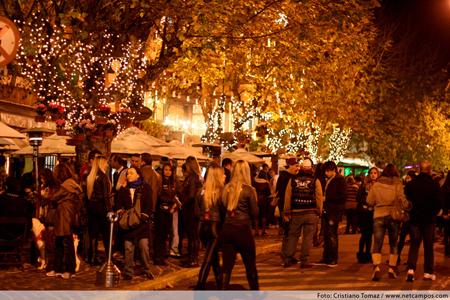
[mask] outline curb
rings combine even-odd
[[[173,284],[177,283],[184,280],[192,278],[198,276],[200,270],[200,266],[196,268],[179,270],[167,275],[147,281],[139,283],[129,288],[136,290],[159,290],[169,288],[173,288]],[[269,253],[275,252],[280,249],[280,242],[276,243],[261,246],[256,248],[256,255],[261,255]],[[238,256],[238,260],[241,260],[240,256]]]

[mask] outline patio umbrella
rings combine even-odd
[[[244,149],[237,149],[237,150],[231,153],[226,153],[223,155],[223,159],[225,158],[229,158],[234,162],[241,159],[248,162],[249,164],[253,164],[257,166],[259,166],[263,165],[265,161],[262,159],[256,156],[249,153]]]
[[[1,138],[0,139],[0,151],[17,150],[21,149],[19,147],[19,146],[14,143],[11,139]]]
[[[0,122],[0,138],[10,138],[27,139],[27,136],[19,132],[8,126],[2,122]]]
[[[42,144],[38,149],[39,155],[58,155],[71,156],[75,156],[76,154],[75,146],[70,146],[66,144],[66,139],[69,137],[59,136],[54,134],[50,136],[43,139]],[[33,155],[33,146],[27,146],[13,153],[15,155]]]
[[[139,154],[144,153],[148,153],[155,157],[159,157],[168,156],[168,155],[162,153],[148,143],[144,141],[138,139],[134,141],[122,140],[114,140],[111,145],[111,153],[124,154],[132,154],[137,153]]]
[[[193,156],[194,157],[198,160],[212,160],[195,149],[194,148],[181,143],[178,141],[172,141],[170,147],[158,147],[157,150],[162,153],[167,154],[165,155],[170,156],[175,159],[186,160],[189,156]]]
[[[122,132],[122,133],[115,138],[115,140],[120,141],[128,141],[132,142],[139,141],[144,141],[152,147],[169,146],[169,144],[162,140],[155,137],[149,135],[145,132],[141,130],[136,127],[131,127]]]

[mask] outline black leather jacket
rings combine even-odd
[[[236,208],[232,211],[226,210],[225,220],[224,224],[240,224],[248,226],[251,226],[252,219],[257,219],[259,216],[259,211],[257,203],[256,193],[254,188],[250,186],[243,185],[241,194]]]
[[[111,195],[111,183],[107,175],[101,171],[100,170],[97,172],[97,176],[95,180],[94,185],[93,192],[90,200],[88,201],[93,201],[104,202],[107,210],[108,212],[112,212]]]
[[[175,197],[179,196],[176,189],[177,188],[174,182],[163,177],[162,180],[162,188],[160,189],[160,193],[158,201],[159,201],[159,205],[161,203],[168,203],[173,204],[175,201]]]
[[[209,211],[206,211],[206,207],[204,199],[204,189],[203,189],[197,194],[196,201],[195,211],[196,213],[196,217],[199,218],[199,221],[221,222],[224,218],[225,211],[221,202],[221,191],[219,197],[215,206],[210,207]]]
[[[194,205],[196,195],[203,186],[204,181],[202,177],[201,176],[194,173],[191,173],[186,180],[187,180],[186,184],[184,184],[183,191],[182,195],[183,193],[182,209],[186,212],[192,213],[195,214]]]

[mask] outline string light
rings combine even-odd
[[[22,40],[17,61],[21,71],[21,75],[29,80],[37,97],[37,102],[45,105],[56,104],[65,108],[63,115],[68,124],[78,124],[83,120],[94,120],[100,106],[114,106],[119,105],[132,111],[134,116],[140,114],[145,96],[145,88],[139,79],[147,64],[140,40],[133,44],[129,43],[116,50],[112,43],[117,36],[105,31],[102,37],[105,42],[100,54],[96,54],[93,45],[87,45],[80,41],[72,41],[64,30],[64,26],[60,27],[54,25],[48,20],[41,19],[34,15],[31,22],[19,22]],[[107,117],[114,118],[117,124],[120,115],[111,115]],[[116,129],[120,132],[124,127],[119,125]]]

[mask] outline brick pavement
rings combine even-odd
[[[91,266],[85,262],[81,262],[80,270],[76,275],[68,281],[58,277],[45,277],[45,271],[37,270],[37,265],[33,265],[28,262],[25,265],[25,271],[23,272],[15,266],[0,269],[0,290],[116,290],[150,290],[170,288],[173,283],[189,278],[197,276],[199,268],[188,269],[180,267],[178,259],[169,257],[166,261],[169,266],[156,266],[151,263],[151,270],[155,276],[155,280],[149,280],[142,275],[142,271],[138,266],[135,270],[135,275],[131,281],[121,281],[119,288],[107,288],[95,286],[96,273],[100,266]],[[273,225],[273,229],[267,230],[268,235],[255,237],[255,241],[257,249],[257,255],[264,253],[273,252],[280,247],[281,237],[277,235],[277,230]],[[203,260],[204,250],[200,250],[200,262]]]

